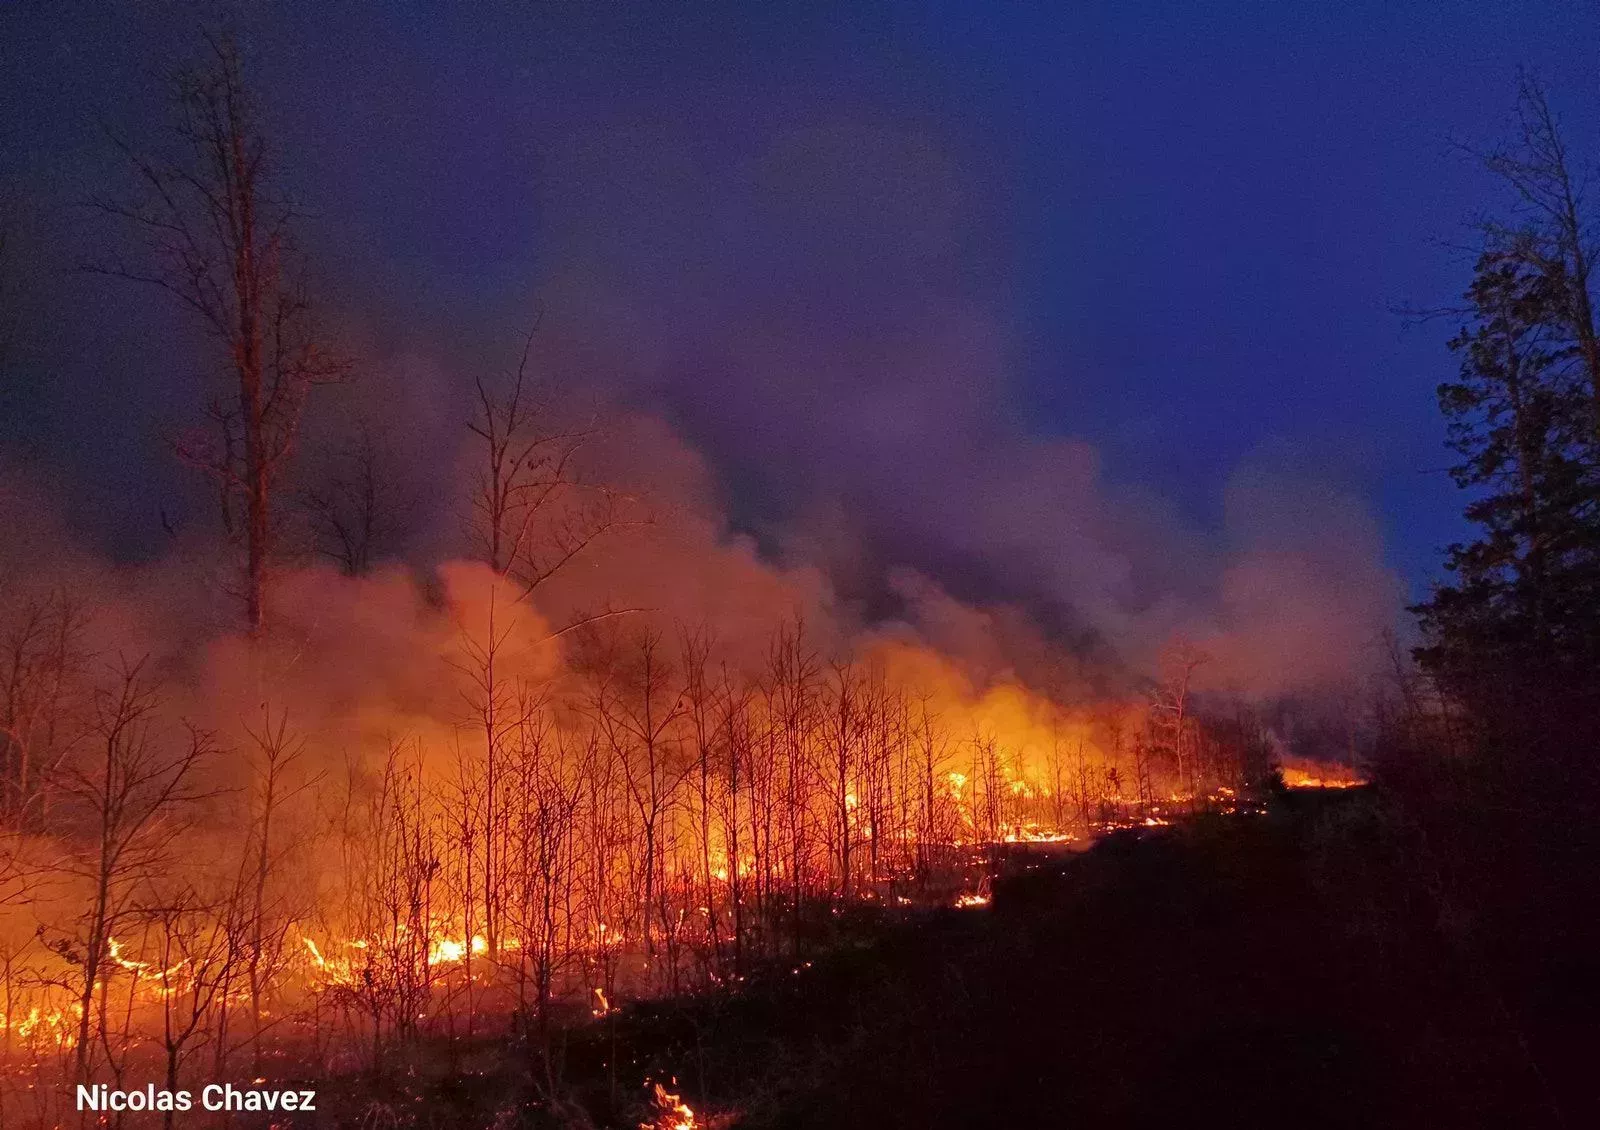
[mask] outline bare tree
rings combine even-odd
[[[176,146],[170,158],[144,154],[113,138],[137,173],[142,192],[135,200],[96,200],[95,207],[127,221],[145,245],[139,260],[91,263],[90,270],[158,286],[191,310],[228,356],[229,376],[206,406],[212,428],[176,442],[178,456],[215,479],[224,527],[244,548],[243,598],[249,630],[259,633],[265,621],[265,586],[274,550],[276,497],[295,446],[303,409],[312,386],[341,378],[348,367],[325,347],[303,283],[292,236],[298,209],[273,186],[273,156],[236,47],[227,38],[208,38],[209,57],[203,65],[176,75],[171,86]]]
[[[327,456],[317,480],[298,491],[298,500],[309,519],[315,552],[337,564],[344,575],[352,577],[365,575],[386,551],[391,551],[401,532],[401,523],[409,502],[396,489],[392,451],[369,422],[358,422],[353,438]]]
[[[160,695],[141,663],[125,663],[116,673],[114,686],[97,694],[93,732],[97,749],[80,763],[63,766],[58,787],[77,820],[80,846],[67,860],[67,872],[86,883],[88,903],[71,936],[55,947],[81,971],[77,983],[80,1010],[77,1055],[79,1073],[87,1076],[95,1036],[104,1036],[105,1018],[94,999],[114,952],[116,930],[133,914],[139,888],[169,862],[174,844],[188,828],[187,809],[202,795],[192,787],[196,769],[214,748],[210,736],[192,728],[176,746],[156,730]]]
[[[1095,775],[1092,768],[1088,745],[1084,737],[1080,736],[1075,745],[1073,768],[1074,793],[1077,804],[1080,823],[1085,833],[1091,830],[1097,809]]]
[[[753,717],[754,690],[747,685],[738,685],[724,667],[718,699],[721,705],[721,721],[724,787],[721,791],[720,811],[723,845],[727,861],[725,872],[728,895],[732,949],[732,970],[735,976],[743,974],[746,928],[744,898],[745,879],[743,853],[747,850],[741,832],[741,796],[749,791],[747,779],[756,744]],[[754,839],[752,815],[750,840]],[[751,849],[752,862],[757,853]]]
[[[508,847],[512,856],[506,922],[517,938],[518,1005],[525,1012],[530,1009],[549,1082],[553,1083],[549,1025],[556,976],[562,969],[571,944],[571,917],[569,913],[574,876],[571,856],[575,850],[582,785],[593,746],[562,747],[542,704],[528,704],[518,712],[522,720],[511,748],[513,763],[508,768],[514,782],[507,795],[510,802]],[[527,979],[531,978],[532,997],[529,1001]]]
[[[464,626],[460,634],[463,656],[453,664],[467,678],[463,694],[469,710],[471,726],[483,734],[482,760],[464,750],[458,766],[462,804],[476,803],[476,813],[463,808],[460,826],[467,840],[461,845],[469,868],[474,862],[474,839],[482,855],[480,887],[485,936],[491,961],[498,957],[501,926],[501,898],[504,863],[504,841],[507,834],[507,744],[525,720],[518,711],[529,703],[523,689],[504,673],[505,655],[511,647],[518,620],[516,609],[502,610],[499,591],[491,589],[482,638]],[[469,883],[464,905],[470,938],[476,896]]]
[[[1195,767],[1189,741],[1191,685],[1195,671],[1209,659],[1208,655],[1186,640],[1178,639],[1161,656],[1162,677],[1152,694],[1152,724],[1162,743],[1173,757],[1179,789],[1187,789],[1192,793],[1197,787]]]
[[[820,659],[808,643],[803,622],[782,625],[775,634],[768,655],[766,696],[774,746],[774,759],[779,768],[774,791],[779,809],[778,825],[784,858],[773,860],[780,871],[787,871],[790,928],[793,956],[801,956],[804,940],[804,905],[812,869],[814,834],[815,783],[816,779],[813,742],[822,692]]]
[[[669,817],[680,787],[692,768],[680,755],[680,743],[675,732],[684,708],[682,692],[676,687],[676,675],[657,634],[646,630],[633,638],[622,653],[607,655],[600,669],[608,678],[596,683],[587,709],[620,769],[639,840],[630,856],[634,871],[634,887],[640,902],[646,960],[654,959],[663,927],[669,926],[662,901],[667,872],[665,851]]]
[[[949,752],[947,736],[932,708],[929,696],[925,694],[920,698],[915,731],[915,791],[918,799],[916,831],[918,880],[926,886],[938,861],[935,855],[936,849],[956,839],[954,803],[944,803],[949,790],[940,788],[941,782],[950,783],[945,775]]]
[[[422,748],[419,742],[410,748],[392,740],[376,779],[350,783],[352,824],[347,830],[352,865],[351,917],[360,943],[351,969],[333,985],[335,998],[363,1018],[375,1075],[383,1075],[394,1061],[393,1050],[407,1055],[415,1048],[434,993],[436,955],[430,940],[436,886],[442,871],[440,823],[431,816],[421,780]]]
[[[722,942],[716,877],[717,869],[713,860],[713,831],[717,822],[714,816],[721,785],[716,776],[717,746],[729,736],[726,729],[727,713],[719,701],[726,686],[713,682],[707,675],[712,642],[705,631],[695,632],[681,630],[681,649],[683,658],[685,716],[693,753],[695,787],[691,815],[696,833],[698,874],[712,966],[722,968]],[[737,790],[737,766],[731,759],[727,764],[729,787]],[[730,839],[724,826],[724,844]],[[725,878],[730,870],[722,868]]]
[[[86,619],[64,588],[46,596],[26,599],[10,610],[0,631],[0,763],[6,771],[4,809],[10,824],[20,829],[41,816],[42,787],[55,763],[80,735],[81,726],[72,718],[83,662],[81,641]]]
[[[478,554],[497,573],[513,581],[529,594],[589,549],[599,539],[623,523],[625,499],[607,487],[585,482],[578,470],[578,454],[595,433],[593,426],[570,428],[561,424],[555,388],[529,372],[533,335],[529,333],[509,388],[497,393],[480,379],[476,382],[477,402],[470,430],[482,443],[483,460],[474,483],[472,532]]]
[[[260,728],[245,727],[252,746],[249,832],[240,868],[238,887],[244,893],[236,912],[244,919],[238,925],[239,947],[246,955],[244,966],[251,1024],[251,1046],[258,1073],[262,1051],[264,1003],[269,986],[284,962],[286,936],[294,921],[294,909],[270,889],[284,854],[283,809],[297,794],[314,785],[319,778],[294,779],[305,752],[305,739],[289,730],[287,710],[275,715],[265,706]]]
[[[825,747],[820,759],[832,818],[828,838],[838,879],[838,895],[843,902],[852,895],[853,860],[852,856],[854,815],[860,803],[858,791],[860,710],[858,678],[852,664],[835,662],[831,667],[833,681],[826,689]]]
[[[164,1087],[177,1092],[185,1063],[210,1040],[224,1035],[216,1014],[240,964],[248,958],[234,930],[244,891],[236,886],[216,901],[208,900],[192,886],[182,885],[137,912],[147,921],[154,938],[149,971],[158,988],[161,1007],[161,1042],[165,1072]],[[174,1123],[173,1111],[163,1115],[163,1126],[170,1128]]]

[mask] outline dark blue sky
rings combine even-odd
[[[810,356],[794,343],[827,338],[811,362],[860,367],[921,327],[958,325],[956,354],[971,348],[988,433],[1081,436],[1100,450],[1105,479],[1160,496],[1197,529],[1221,526],[1226,485],[1239,464],[1263,457],[1332,479],[1365,497],[1382,522],[1390,562],[1415,586],[1435,569],[1435,548],[1459,532],[1431,388],[1451,367],[1441,326],[1405,330],[1391,305],[1448,301],[1465,283],[1463,259],[1445,248],[1475,211],[1503,204],[1496,186],[1450,150],[1450,138],[1489,142],[1505,132],[1519,64],[1545,79],[1577,150],[1594,153],[1600,9],[1585,3],[1123,3],[1098,4],[762,5],[387,5],[385,15],[321,4],[249,4],[239,23],[295,183],[318,213],[309,236],[330,306],[363,350],[378,358],[412,350],[486,365],[539,306],[601,295],[599,321],[630,347],[583,354],[672,417],[709,452],[755,513],[798,507],[817,482],[783,469],[835,440],[816,420],[788,434],[765,416],[754,445],[714,419],[733,369],[760,383],[762,358]],[[95,128],[102,117],[139,138],[161,117],[155,77],[195,44],[189,6],[12,4],[0,16],[0,173],[24,229],[12,268],[22,346],[0,403],[0,443],[62,472],[84,525],[104,527],[113,547],[138,547],[185,483],[156,438],[189,410],[198,363],[181,321],[156,301],[71,272],[97,229],[74,204],[116,170]],[[750,355],[715,342],[727,326],[771,328],[777,345]],[[905,375],[885,396],[918,399],[912,347],[898,344],[891,367]],[[796,414],[823,410],[800,394]]]

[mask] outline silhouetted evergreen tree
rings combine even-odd
[[[1451,471],[1458,486],[1473,493],[1464,513],[1481,531],[1476,540],[1450,546],[1445,564],[1452,577],[1415,608],[1426,640],[1416,655],[1426,670],[1483,725],[1503,736],[1581,731],[1596,716],[1600,639],[1600,361],[1590,280],[1593,255],[1579,177],[1573,173],[1553,115],[1538,85],[1525,79],[1519,93],[1520,135],[1512,148],[1484,155],[1485,163],[1514,189],[1518,203],[1513,224],[1483,224],[1484,246],[1465,297],[1464,322],[1450,345],[1460,358],[1459,376],[1437,388],[1452,448],[1462,459]]]
[[[1455,577],[1417,608],[1428,642],[1418,657],[1460,693],[1512,666],[1546,677],[1593,661],[1600,632],[1600,527],[1587,395],[1576,347],[1560,323],[1559,306],[1568,283],[1559,272],[1534,266],[1519,248],[1537,237],[1526,233],[1511,244],[1484,252],[1467,295],[1470,319],[1450,345],[1462,358],[1458,379],[1439,385],[1439,403],[1448,421],[1450,446],[1462,457],[1451,473],[1460,487],[1475,492],[1464,513],[1483,530],[1477,541],[1451,546],[1445,566]]]

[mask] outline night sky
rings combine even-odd
[[[456,379],[503,364],[539,309],[552,363],[663,413],[712,459],[742,520],[757,529],[833,502],[886,530],[900,557],[957,562],[973,548],[898,519],[889,500],[930,461],[982,475],[990,451],[1019,437],[1074,437],[1099,455],[1098,481],[1204,540],[1222,528],[1241,466],[1313,477],[1356,495],[1380,522],[1388,562],[1416,591],[1436,569],[1436,549],[1460,530],[1432,388],[1451,368],[1444,325],[1407,329],[1392,306],[1447,302],[1464,287],[1464,222],[1505,199],[1449,142],[1490,143],[1506,132],[1518,64],[1543,77],[1578,149],[1592,152],[1598,10],[1585,4],[1122,4],[758,5],[385,5],[386,13],[314,3],[248,5],[235,22],[275,128],[287,178],[314,211],[305,235],[326,311],[370,371],[415,367]],[[125,174],[99,133],[101,120],[141,141],[164,121],[158,77],[198,43],[190,5],[9,4],[0,13],[0,174],[20,232],[8,279],[16,338],[0,401],[0,448],[59,480],[79,525],[121,556],[152,552],[160,510],[194,511],[197,488],[161,449],[162,430],[190,421],[201,360],[190,325],[157,296],[75,272],[105,230],[78,202]]]

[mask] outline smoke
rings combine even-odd
[[[543,372],[572,388],[600,389],[614,403],[646,417],[691,462],[700,521],[754,535],[763,569],[813,571],[859,619],[907,623],[989,679],[1005,671],[1037,685],[1124,692],[1157,670],[1163,650],[1182,637],[1211,655],[1202,683],[1251,697],[1327,693],[1370,667],[1374,640],[1400,616],[1402,588],[1385,561],[1379,529],[1353,488],[1266,446],[1237,470],[1217,504],[1223,519],[1209,528],[1138,482],[1110,478],[1092,437],[1042,431],[1014,378],[1017,347],[1007,320],[1009,236],[998,219],[1006,189],[978,151],[917,121],[820,101],[731,107],[706,90],[695,114],[745,144],[711,150],[673,124],[638,115],[585,121],[547,155],[538,202],[549,238],[536,357]]]
[[[279,569],[271,592],[272,630],[264,647],[241,636],[225,567],[233,547],[197,538],[144,565],[114,565],[73,543],[46,491],[10,473],[0,504],[9,539],[3,556],[9,615],[24,601],[63,591],[87,612],[85,652],[104,671],[116,660],[154,656],[175,711],[244,749],[265,720],[284,710],[327,765],[408,737],[444,749],[473,723],[474,671],[489,641],[498,641],[498,676],[508,684],[559,688],[569,671],[573,624],[596,620],[623,634],[698,635],[712,643],[717,661],[759,676],[779,625],[802,625],[821,656],[862,662],[900,689],[933,703],[952,733],[997,735],[1034,754],[1116,716],[1159,671],[1161,650],[1182,637],[1207,655],[1195,687],[1260,700],[1343,690],[1359,673],[1399,594],[1393,578],[1376,562],[1381,548],[1373,525],[1350,496],[1260,464],[1240,471],[1228,491],[1229,548],[1192,563],[1210,573],[1180,590],[1140,594],[1132,561],[1113,549],[1112,491],[1098,482],[1088,445],[1074,442],[1056,459],[1028,447],[942,507],[973,527],[951,533],[967,561],[1038,585],[1018,599],[961,600],[931,571],[891,565],[880,579],[888,616],[842,594],[830,570],[845,555],[858,564],[846,582],[858,586],[876,549],[867,538],[817,523],[818,508],[801,509],[795,529],[768,551],[729,517],[716,466],[656,415],[613,416],[586,456],[585,473],[638,503],[630,515],[531,594],[469,558],[392,561],[359,578],[311,561]],[[824,527],[846,550],[807,559],[808,538]],[[1193,536],[1182,529],[1162,543],[1148,522],[1139,533],[1157,544],[1180,545]],[[1062,631],[1063,613],[1092,626],[1092,635]],[[446,509],[467,513],[463,477]],[[1088,575],[1063,563],[1066,556],[1104,568]],[[1055,529],[1052,516],[1084,517],[1075,528]],[[464,442],[452,468],[469,466],[472,444]]]
[[[59,518],[64,501],[8,487],[7,577],[93,591],[103,634],[96,653],[147,650],[165,657],[199,714],[218,720],[261,707],[263,679],[280,681],[312,727],[337,732],[456,724],[465,710],[450,675],[465,636],[495,608],[514,610],[529,672],[559,673],[569,624],[599,615],[621,627],[706,632],[731,664],[757,670],[777,621],[799,621],[826,655],[919,651],[964,702],[1002,686],[1070,705],[1139,698],[1175,640],[1203,651],[1197,686],[1253,699],[1337,693],[1371,666],[1374,639],[1398,617],[1401,594],[1375,523],[1353,491],[1269,454],[1238,469],[1209,525],[1141,483],[1108,474],[1093,437],[1039,422],[1018,385],[1011,235],[1004,224],[1007,171],[981,146],[910,114],[815,90],[735,99],[712,81],[676,92],[676,113],[596,102],[544,123],[537,182],[526,187],[540,233],[535,300],[523,304],[501,294],[482,315],[405,323],[402,304],[367,278],[325,278],[328,314],[359,361],[357,382],[323,392],[308,418],[302,473],[312,480],[358,426],[379,436],[396,530],[374,575],[354,581],[313,562],[304,529],[285,532],[299,560],[279,573],[274,600],[282,649],[264,672],[234,633],[230,547],[204,533],[200,513],[146,564],[115,564],[73,544]],[[535,374],[561,393],[564,410],[596,434],[582,454],[584,477],[629,499],[629,519],[526,600],[469,563],[470,486],[481,456],[467,430],[478,379],[501,388],[531,327]],[[330,262],[349,261],[328,231]]]
[[[1382,564],[1382,540],[1376,524],[1357,499],[1329,484],[1286,470],[1257,465],[1242,467],[1229,484],[1227,499],[1228,524],[1235,546],[1216,581],[1216,605],[1204,643],[1217,656],[1217,681],[1257,697],[1323,691],[1343,687],[1372,667],[1381,634],[1397,625],[1403,594],[1398,578]]]

